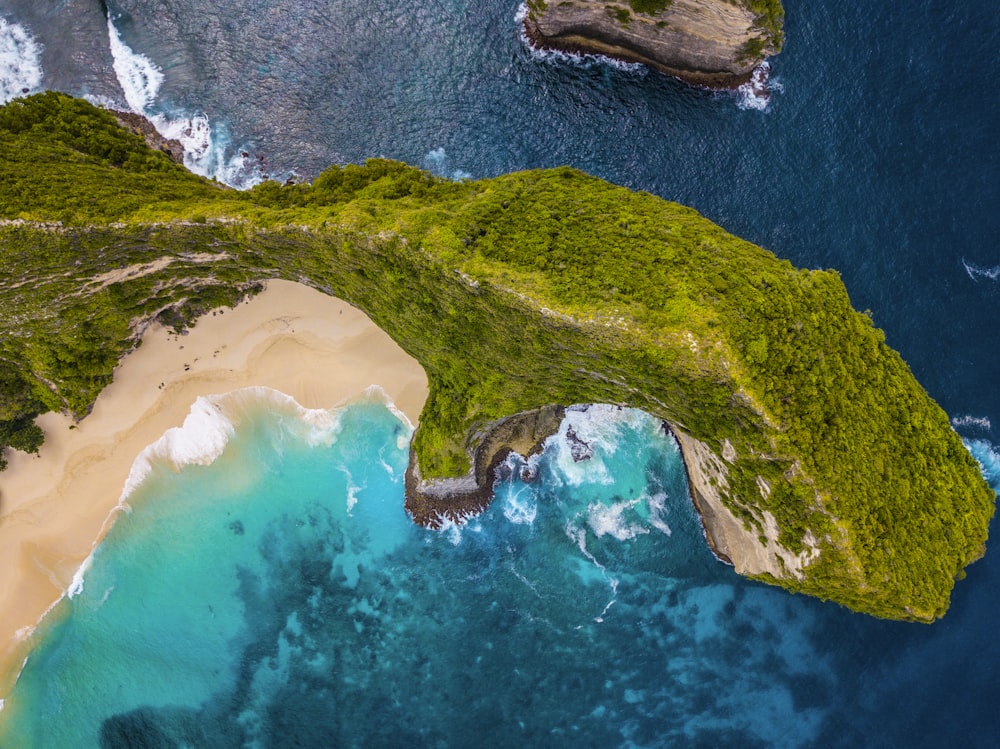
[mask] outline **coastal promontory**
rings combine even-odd
[[[744,574],[882,617],[930,621],[945,614],[955,580],[983,553],[995,497],[941,408],[930,398],[867,315],[854,311],[837,272],[800,269],[716,226],[689,208],[605,182],[570,168],[529,171],[476,181],[451,182],[391,160],[329,168],[308,185],[265,182],[248,191],[229,190],[191,173],[86,102],[49,92],[7,104],[0,116],[0,445],[45,450],[32,418],[45,411],[66,411],[82,419],[152,319],[183,330],[209,311],[255,293],[272,278],[298,282],[343,299],[366,314],[425,369],[429,391],[412,443],[407,507],[418,522],[459,517],[491,497],[498,455],[535,450],[567,407],[600,402],[640,408],[659,418],[680,444],[694,501],[714,549]]]
[[[780,0],[615,0],[528,0],[523,19],[525,33],[534,46],[576,53],[594,53],[629,62],[643,63],[692,83],[714,87],[733,87],[750,79],[753,69],[766,58],[780,51],[783,37],[783,10]]]

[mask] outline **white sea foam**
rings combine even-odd
[[[209,465],[219,457],[234,434],[243,414],[264,404],[271,412],[285,411],[291,418],[282,421],[282,425],[312,446],[330,445],[341,430],[340,409],[307,409],[288,395],[267,387],[256,386],[240,389],[219,395],[203,396],[196,399],[182,425],[168,430],[156,441],[142,450],[133,463],[118,503],[105,520],[100,533],[101,538],[109,530],[119,512],[131,512],[127,500],[152,473],[156,465],[165,465],[175,471],[187,465]],[[66,592],[70,599],[84,591],[85,577],[93,558],[93,551],[77,569]],[[395,407],[381,387],[373,386],[367,389],[363,397],[382,403],[409,425],[408,419]],[[348,509],[353,508],[358,492],[364,488],[350,485],[348,499]]]
[[[85,579],[85,575],[91,565],[93,557],[93,551],[84,561],[75,572],[70,584],[67,589],[66,593],[67,597],[71,599],[82,593],[84,589]]]
[[[666,536],[672,535],[672,531],[665,519],[667,512],[667,503],[668,495],[664,492],[658,492],[654,494],[645,496],[650,512],[650,523],[658,530]]]
[[[129,107],[136,113],[145,114],[147,110],[155,101],[164,79],[162,69],[146,56],[136,52],[125,43],[109,15],[107,23],[109,32],[110,48],[113,60],[113,67]]]
[[[625,517],[625,513],[640,503],[641,499],[637,498],[632,500],[606,505],[602,503],[594,503],[588,506],[587,517],[587,523],[598,538],[609,535],[620,541],[625,541],[650,532],[649,529],[638,523],[628,521]]]
[[[438,521],[437,530],[448,539],[453,546],[457,546],[462,543],[463,530],[466,529],[468,522],[475,516],[471,514],[465,515],[461,515],[456,518],[439,514],[437,517]]]
[[[986,431],[991,431],[991,420],[987,417],[978,417],[970,415],[963,415],[951,418],[951,425],[956,428],[971,428]]]
[[[575,543],[577,547],[592,566],[609,586],[611,591],[611,597],[602,610],[600,614],[594,617],[594,622],[602,623],[605,615],[616,601],[617,591],[619,583],[618,579],[609,574],[607,569],[589,550],[586,543],[587,535],[586,529],[575,524],[571,521],[567,521],[564,526],[564,532],[569,539]],[[580,574],[584,583],[589,582],[587,574]]]
[[[469,172],[459,169],[452,169],[449,164],[447,153],[443,147],[439,147],[428,152],[423,159],[423,165],[426,170],[438,176],[457,181],[469,180],[472,176]]]
[[[348,515],[351,515],[353,508],[358,504],[358,493],[364,490],[365,486],[360,486],[350,483],[351,475],[347,473],[349,482],[347,490],[346,509]]]
[[[628,428],[636,429],[645,417],[642,411],[604,404],[597,404],[588,406],[572,407],[567,410],[558,434],[546,441],[546,449],[554,452],[554,458],[551,478],[559,485],[579,486],[585,484],[612,484],[614,480],[604,461],[604,457],[612,457],[618,450],[622,432]]]
[[[24,27],[0,17],[0,104],[4,104],[14,98],[35,92],[41,85],[43,74],[41,63],[41,47]]]
[[[129,512],[128,498],[152,474],[155,464],[166,464],[176,471],[186,465],[209,465],[222,453],[226,445],[235,433],[235,425],[222,408],[222,400],[233,394],[218,396],[202,396],[195,401],[181,427],[169,428],[157,441],[143,449],[132,464],[118,503],[105,520],[100,533],[101,538],[110,529],[119,512]],[[71,599],[81,594],[85,586],[85,578],[93,560],[93,550],[75,572],[65,594]],[[250,392],[267,388],[248,388]]]
[[[109,14],[108,28],[113,67],[129,108],[134,112],[147,116],[162,137],[179,141],[183,145],[185,166],[195,173],[218,180],[235,187],[246,188],[260,181],[262,177],[259,168],[243,155],[247,151],[237,148],[235,155],[228,155],[230,140],[222,128],[214,127],[205,113],[167,115],[149,111],[155,104],[164,79],[163,69],[145,55],[137,52],[125,43]]]
[[[527,487],[521,487],[518,491],[509,491],[503,502],[503,514],[511,523],[529,525],[533,524],[537,516],[538,506],[533,491]]]
[[[1000,449],[989,441],[982,439],[962,440],[980,466],[981,472],[988,483],[996,490],[1000,485]]]
[[[765,60],[753,70],[751,80],[737,87],[737,108],[745,110],[765,111],[769,105],[773,94],[784,91],[782,84],[776,79],[772,78],[770,64]]]
[[[119,502],[124,502],[152,472],[154,464],[164,461],[175,470],[190,464],[209,465],[220,455],[235,432],[235,425],[226,415],[220,402],[221,396],[201,396],[195,401],[182,426],[169,429],[156,442],[144,449],[133,463]]]
[[[977,280],[981,278],[987,279],[993,281],[1000,279],[1000,264],[991,268],[984,268],[969,262],[963,258],[962,263],[967,273],[972,280]]]

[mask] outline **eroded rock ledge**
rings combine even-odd
[[[405,479],[406,497],[404,506],[415,522],[426,527],[436,528],[447,522],[459,522],[484,511],[493,499],[497,470],[512,452],[527,457],[541,452],[545,440],[558,432],[566,409],[560,406],[547,406],[540,409],[524,412],[491,424],[481,434],[474,452],[473,467],[468,475],[458,478],[425,480],[421,478],[414,450],[410,454],[410,460]]]
[[[526,35],[535,47],[574,53],[594,53],[625,61],[645,64],[693,84],[719,88],[732,88],[750,80],[753,69],[762,61],[780,50],[780,32],[761,27],[763,19],[743,4],[718,0],[676,0],[666,3],[607,2],[603,0],[569,0],[542,2],[529,2],[523,21]],[[659,11],[654,10],[658,5],[667,5]],[[649,12],[639,12],[636,8],[653,10]]]

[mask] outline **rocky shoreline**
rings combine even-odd
[[[165,138],[159,133],[154,125],[147,117],[135,113],[116,110],[109,110],[122,127],[137,135],[142,136],[149,147],[160,151],[166,154],[175,162],[183,165],[185,150],[183,144],[178,140]]]
[[[405,509],[414,521],[424,527],[437,528],[448,522],[459,522],[485,511],[493,500],[497,471],[512,452],[527,457],[541,452],[545,441],[559,430],[566,409],[561,406],[547,406],[540,409],[520,413],[494,423],[485,429],[474,452],[472,470],[463,477],[443,479],[422,479],[414,452],[411,448],[409,465],[405,477]]]

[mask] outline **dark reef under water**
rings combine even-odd
[[[370,438],[318,450],[312,446],[254,460],[266,476],[307,476],[299,507],[259,522],[243,508],[208,524],[219,560],[187,554],[211,546],[195,528],[169,550],[123,525],[137,546],[131,560],[159,558],[178,589],[156,592],[185,602],[135,625],[152,651],[169,642],[171,657],[148,663],[121,638],[71,635],[78,609],[103,607],[126,627],[138,613],[124,581],[103,583],[96,564],[84,591],[57,618],[20,684],[43,718],[62,715],[103,746],[500,746],[993,747],[998,736],[1000,560],[991,548],[956,587],[949,615],[932,626],[883,622],[742,580],[710,556],[686,498],[679,461],[659,435],[642,436],[643,460],[620,453],[576,465],[556,446],[540,460],[553,468],[533,485],[505,484],[491,510],[465,527],[436,532],[412,528],[401,509],[403,454],[387,411],[365,427]],[[637,68],[532,56],[517,36],[517,0],[414,7],[394,0],[327,2],[303,0],[262,9],[260,3],[163,0],[153,14],[135,0],[106,0],[125,43],[163,68],[165,80],[149,111],[175,118],[205,114],[222,166],[245,149],[272,174],[314,174],[327,165],[380,154],[453,176],[488,176],[521,168],[572,164],[604,178],[693,206],[720,225],[802,266],[839,268],[856,308],[867,309],[934,398],[946,409],[997,489],[1000,360],[994,340],[1000,299],[999,204],[1000,20],[989,3],[827,4],[786,0],[786,49],[772,62],[770,102],[760,111],[735,95],[704,92]],[[124,103],[107,44],[104,2],[0,0],[0,16],[29,30],[40,45],[41,85]],[[619,507],[663,489],[669,536],[654,524],[649,503]],[[74,657],[86,663],[49,682],[48,698],[30,670],[69,668]],[[177,477],[192,502],[208,494],[204,477]],[[129,698],[101,708],[96,682],[111,684]],[[646,528],[624,540],[594,528]],[[17,696],[4,709],[5,731],[17,720]],[[2,746],[80,745],[28,739]],[[145,585],[155,563],[129,572]],[[608,483],[596,466],[623,466]],[[360,521],[365,507],[379,508],[372,526]],[[89,657],[112,669],[98,680]],[[627,429],[605,444],[631,444]],[[245,502],[228,489],[211,496]]]

